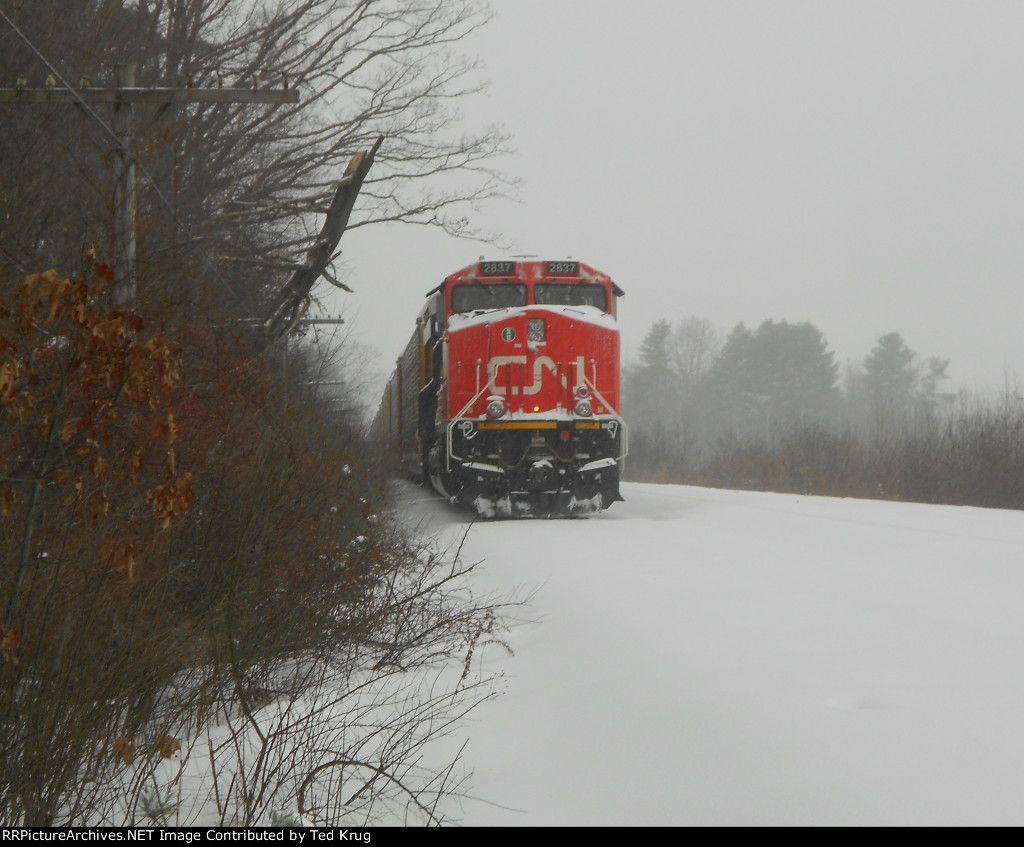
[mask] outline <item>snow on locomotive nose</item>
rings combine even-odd
[[[607,276],[578,262],[502,262],[481,262],[452,275],[433,291],[385,394],[375,426],[379,435],[410,464],[415,464],[435,489],[487,517],[587,514],[607,507],[619,497],[618,484],[626,448],[626,430],[619,413],[621,392],[619,336],[615,319],[615,299],[623,293]]]

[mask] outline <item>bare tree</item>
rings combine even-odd
[[[687,315],[680,319],[673,328],[672,347],[672,359],[676,370],[690,390],[699,385],[706,376],[712,362],[719,352],[723,343],[723,335],[720,329],[708,319],[693,315]]]
[[[227,0],[0,0],[0,6],[25,37],[0,24],[0,85],[68,81],[71,86],[109,84],[114,62],[134,62],[139,86],[170,85],[205,87],[240,85],[298,88],[302,102],[287,106],[195,105],[138,109],[132,149],[141,167],[139,271],[190,264],[194,276],[230,289],[233,300],[251,305],[258,287],[268,294],[280,289],[316,244],[324,214],[351,158],[384,137],[373,168],[363,184],[350,228],[392,220],[439,227],[455,235],[489,238],[471,225],[467,212],[478,202],[506,193],[513,182],[490,165],[506,149],[507,135],[498,127],[466,128],[456,108],[462,99],[484,87],[476,62],[459,55],[459,44],[491,17],[482,0]],[[104,212],[109,203],[108,138],[66,107],[4,106],[4,139],[0,141],[0,183],[6,214],[0,225],[0,263],[21,273],[38,265],[73,261],[95,243],[102,253],[110,237]],[[338,281],[329,260],[323,278]]]

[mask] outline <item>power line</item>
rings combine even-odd
[[[172,215],[176,212],[146,169],[130,151],[128,142],[134,131],[134,103],[147,103],[164,107],[176,104],[203,103],[231,103],[270,104],[299,103],[297,90],[230,88],[205,89],[183,88],[136,88],[134,64],[116,65],[116,87],[75,90],[44,55],[1,9],[0,16],[49,70],[53,85],[44,89],[0,89],[0,102],[35,103],[71,103],[83,109],[113,143],[115,151],[115,262],[112,300],[114,305],[133,304],[135,295],[135,168],[143,175],[167,211]],[[110,127],[89,107],[89,102],[113,104],[115,128]],[[62,90],[55,89],[58,81]]]

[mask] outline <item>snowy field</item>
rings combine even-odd
[[[516,624],[508,638],[514,657],[492,648],[483,661],[505,673],[504,693],[473,711],[463,761],[474,773],[471,798],[447,812],[469,825],[1022,825],[1024,813],[1024,513],[649,485],[625,485],[626,501],[593,518],[573,520],[483,522],[469,527],[462,558],[481,562],[475,576],[480,592],[536,591],[529,614],[538,622]],[[399,491],[402,513],[445,544],[467,531],[467,516],[425,491],[406,485]]]

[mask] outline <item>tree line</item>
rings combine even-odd
[[[673,323],[663,319],[652,324],[639,349],[637,361],[624,370],[624,407],[631,434],[627,474],[635,480],[685,482],[720,486],[1024,508],[1024,448],[1018,435],[1024,431],[1024,414],[1011,393],[992,403],[944,390],[950,360],[916,353],[897,331],[881,335],[864,359],[840,367],[822,332],[811,323],[766,320],[752,330],[741,322],[726,334],[705,318],[689,316]]]
[[[625,401],[635,435],[633,444],[642,463],[646,439],[654,437],[671,452],[700,455],[723,436],[738,438],[767,434],[795,423],[828,428],[890,426],[908,416],[934,417],[944,399],[940,390],[950,361],[936,357],[923,358],[910,348],[898,332],[884,333],[864,360],[841,369],[822,332],[811,323],[766,320],[753,330],[741,322],[726,335],[706,319],[689,316],[673,324],[663,318],[652,325],[639,348],[638,361],[625,369]]]

